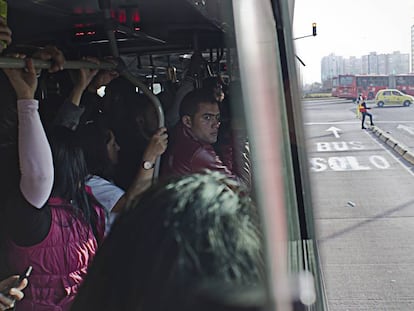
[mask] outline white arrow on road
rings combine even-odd
[[[333,127],[328,128],[326,131],[332,131],[332,132],[336,138],[339,138],[339,136],[338,132],[341,131],[342,131],[342,130],[338,128],[333,126]]]
[[[414,135],[414,128],[412,127],[407,126],[399,124],[397,127],[397,129],[401,129],[407,131],[409,134]]]

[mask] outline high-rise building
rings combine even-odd
[[[341,56],[337,56],[334,54],[330,54],[330,55],[323,57],[321,63],[321,80],[324,81],[328,80],[335,76],[337,76],[343,71],[342,69],[343,63],[343,59]]]
[[[388,66],[389,68],[388,58],[387,54],[379,54],[377,57],[378,70],[378,74],[382,74],[386,75],[389,71]]]
[[[409,54],[403,54],[398,51],[396,51],[389,55],[390,60],[389,61],[389,65],[390,67],[388,71],[389,74],[401,74],[401,73],[405,74],[410,72],[410,65],[409,67],[410,58]]]
[[[378,54],[375,52],[371,52],[367,55],[363,55],[360,59],[354,56],[347,58],[333,54],[323,57],[321,63],[321,77],[322,83],[340,74],[382,74],[386,75],[393,74],[405,74],[410,72],[410,55],[407,53],[403,53],[396,51],[391,54]],[[414,50],[414,24],[412,30],[412,34],[413,38],[412,43],[412,47]]]

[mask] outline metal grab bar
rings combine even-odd
[[[146,96],[150,99],[154,106],[158,119],[158,128],[166,126],[165,125],[165,121],[163,109],[161,104],[158,98],[155,94],[153,94],[151,90],[137,78],[127,71],[121,73],[121,75],[133,84],[141,89]],[[159,176],[160,160],[160,156],[158,156],[155,164],[154,171],[153,180],[157,178]]]
[[[145,95],[149,97],[149,98],[153,104],[157,114],[158,120],[158,127],[163,127],[165,123],[163,110],[159,100],[147,86],[129,72],[126,70],[120,70],[121,75],[133,84],[141,89]],[[99,0],[99,8],[103,11],[104,15],[106,32],[110,49],[111,50],[112,56],[119,59],[120,55],[116,39],[114,32],[114,28],[111,21],[111,15],[110,11],[111,7],[111,0]],[[160,159],[160,155],[156,160],[154,168],[154,172],[152,180],[153,183],[158,177],[159,175]],[[126,69],[124,65],[124,69]]]
[[[88,61],[76,60],[67,60],[63,65],[63,69],[76,69],[85,68],[89,69],[112,70],[117,70],[117,65],[111,62],[106,61],[102,61],[98,64],[93,63]],[[0,57],[0,68],[13,68],[17,69],[26,67],[25,60],[20,58],[4,57]],[[33,59],[33,63],[35,68],[42,69],[47,69],[51,68],[52,62],[50,61],[46,61],[35,59]]]
[[[165,126],[165,120],[162,106],[159,100],[146,85],[128,71],[120,69],[119,65],[106,61],[102,61],[98,64],[87,61],[78,60],[74,61],[73,60],[64,62],[63,69],[78,69],[82,68],[106,70],[116,70],[121,72],[119,73],[134,85],[140,88],[141,91],[150,99],[154,106],[157,115],[159,128]],[[17,69],[26,67],[25,61],[24,59],[8,57],[0,57],[0,68],[12,68]],[[40,69],[50,69],[53,62],[34,59],[33,60],[34,67]],[[159,175],[160,161],[160,157],[158,157],[155,164],[153,178],[157,178]]]

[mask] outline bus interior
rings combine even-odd
[[[9,0],[7,22],[13,33],[13,42],[0,58],[0,68],[18,66],[6,54],[23,53],[29,55],[37,49],[50,45],[58,47],[65,55],[68,66],[93,66],[79,60],[85,56],[94,56],[136,85],[140,92],[148,96],[157,108],[159,125],[164,126],[163,105],[157,94],[166,90],[168,82],[178,85],[188,69],[192,55],[199,53],[205,61],[202,74],[222,77],[225,83],[240,80],[242,93],[238,94],[239,102],[232,103],[232,110],[243,119],[242,125],[248,133],[252,153],[253,197],[259,207],[263,222],[263,231],[266,238],[266,257],[267,271],[266,298],[262,310],[327,310],[324,286],[315,234],[309,177],[296,68],[298,64],[295,55],[292,34],[292,24],[294,0],[114,0]],[[117,66],[104,62],[108,57],[117,60]],[[44,82],[42,96],[47,96],[48,83]],[[195,75],[194,84],[200,83],[201,77]],[[305,288],[305,294],[299,292],[299,288]],[[312,276],[304,281],[303,275]],[[37,63],[44,68],[50,65]],[[305,281],[304,286],[298,284]]]

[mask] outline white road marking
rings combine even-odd
[[[397,127],[397,129],[401,129],[407,131],[409,134],[414,135],[414,128],[412,127],[407,126],[400,124]]]
[[[342,130],[334,126],[333,126],[329,128],[325,131],[331,131],[337,139],[338,138],[340,137],[338,133],[339,131],[343,131]]]
[[[360,121],[341,121],[335,122],[337,121],[333,121],[329,122],[312,122],[304,123],[304,125],[326,125],[343,124],[359,124],[362,122]],[[378,121],[374,123],[376,123],[380,124],[387,123],[393,124],[394,123],[414,123],[414,121]]]
[[[411,171],[410,167],[406,164],[399,158],[396,157],[394,153],[389,150],[389,148],[387,148],[382,144],[378,141],[372,138],[372,137],[368,132],[364,132],[367,134],[365,135],[368,135],[383,149],[394,159],[408,172],[413,176],[414,176],[414,172],[412,171]]]

